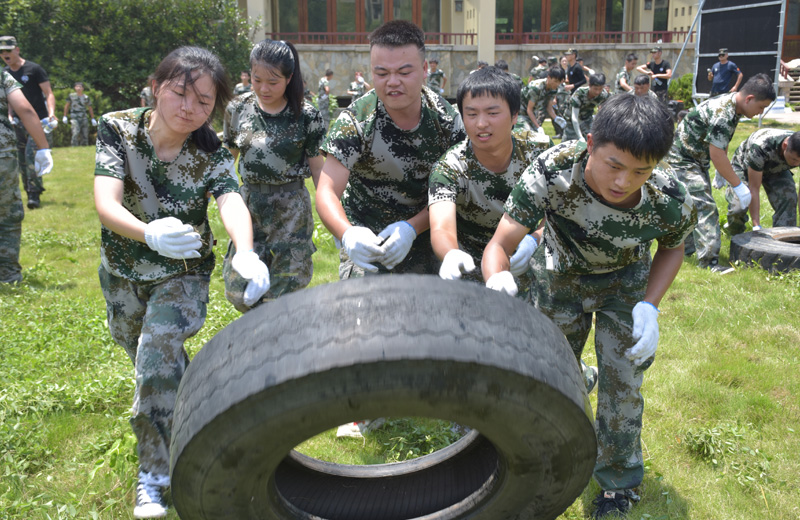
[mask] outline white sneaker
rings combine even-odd
[[[385,423],[385,418],[379,418],[374,420],[364,420],[347,423],[338,427],[336,437],[340,437],[363,438],[363,435],[368,432],[377,429]]]
[[[134,518],[139,519],[162,518],[167,515],[167,508],[162,495],[162,486],[140,478],[137,488],[136,503],[133,514]]]

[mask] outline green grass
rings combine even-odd
[[[54,172],[46,177],[42,209],[26,213],[23,229],[22,257],[24,284],[0,290],[0,519],[131,518],[136,467],[135,444],[127,420],[133,388],[133,368],[124,351],[111,340],[105,322],[105,308],[95,272],[99,261],[99,227],[92,200],[94,148],[56,148]],[[726,276],[714,276],[688,260],[662,304],[658,360],[648,372],[643,390],[646,402],[642,437],[646,468],[642,502],[628,516],[635,519],[783,519],[800,517],[800,492],[797,483],[800,472],[800,380],[798,372],[800,273],[770,276],[762,270],[741,268]],[[301,445],[302,451],[315,457],[346,463],[377,463],[421,454],[451,440],[448,423],[397,418],[364,440],[336,439],[334,430],[323,433]],[[239,315],[224,298],[219,264],[211,283],[211,301],[205,328],[186,345],[193,356],[210,337]],[[329,233],[317,225],[314,285],[336,281],[338,261]],[[592,483],[561,518],[579,519],[588,517],[597,488]],[[218,215],[212,211],[218,260],[223,256],[226,239]],[[757,127],[754,122],[741,123],[730,151]],[[771,224],[771,208],[762,194],[762,224]],[[586,350],[586,362],[595,362],[591,341]],[[726,260],[730,243],[725,236],[722,256]],[[725,208],[721,192],[716,190],[717,202]],[[178,518],[173,509],[168,518]]]

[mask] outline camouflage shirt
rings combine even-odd
[[[252,90],[252,86],[251,84],[245,85],[242,83],[237,83],[234,88],[233,92],[234,96],[238,96],[245,93],[253,91]]]
[[[609,99],[610,95],[607,91],[603,90],[595,97],[590,99],[588,96],[590,86],[586,85],[578,88],[572,95],[570,99],[570,107],[579,109],[579,120],[583,120],[590,119],[594,114],[595,108],[599,106],[607,100]]]
[[[5,71],[0,71],[0,105],[0,156],[12,154],[16,154],[16,147],[17,141],[15,131],[8,117],[9,111],[8,95],[13,91],[22,88],[22,85],[18,82],[9,74]]]
[[[658,240],[660,247],[677,248],[696,225],[697,214],[684,184],[677,180],[665,163],[659,163],[641,189],[642,198],[635,207],[627,209],[617,208],[602,201],[587,185],[584,174],[588,157],[584,142],[568,141],[545,151],[526,170],[505,204],[505,210],[513,219],[534,230],[542,218],[547,218],[544,234],[545,256],[547,268],[556,272],[580,275],[610,272],[634,263],[649,254],[651,240]]]
[[[549,70],[547,66],[539,65],[531,69],[530,72],[531,77],[537,79],[541,79],[546,78]]]
[[[238,182],[233,172],[233,159],[229,151],[222,147],[215,153],[201,152],[191,139],[187,139],[179,155],[172,162],[162,162],[156,155],[147,130],[152,112],[151,108],[144,107],[102,115],[98,129],[95,175],[109,176],[122,180],[124,184],[122,205],[137,218],[145,223],[171,216],[191,225],[200,233],[203,245],[200,251],[201,258],[184,260],[167,258],[152,250],[145,243],[121,236],[103,226],[101,236],[101,260],[104,267],[114,275],[139,283],[160,281],[188,270],[209,275],[214,269],[213,236],[207,217],[208,200],[207,193],[219,197],[227,193],[238,192]]]
[[[71,119],[88,119],[87,113],[88,107],[92,106],[90,98],[85,95],[79,96],[74,92],[69,94],[68,100],[70,104],[69,113]]]
[[[326,86],[329,91],[329,81],[326,76],[320,78],[318,85],[318,98],[328,98],[329,94],[326,91]]]
[[[750,168],[767,176],[778,174],[793,168],[786,161],[781,152],[781,146],[785,139],[793,135],[794,131],[764,128],[756,131],[740,144],[733,155],[732,166],[739,176]]]
[[[414,130],[402,130],[396,126],[373,90],[349,106],[334,123],[322,148],[350,170],[349,181],[342,197],[343,207],[352,224],[368,227],[375,232],[381,231],[389,224],[413,217],[427,206],[428,180],[433,165],[450,147],[466,138],[460,115],[441,96],[423,86],[421,121]]]
[[[146,106],[152,107],[154,104],[154,99],[151,87],[147,86],[142,89],[140,94],[140,98],[145,100]]]
[[[352,95],[352,102],[364,95],[367,91],[365,82],[354,81],[350,83],[349,91],[356,93]]]
[[[546,84],[547,78],[530,81],[523,93],[522,98],[522,103],[525,111],[530,101],[534,103],[534,113],[546,112],[547,107],[556,96],[558,90],[548,90]],[[539,124],[543,123],[539,120]]]
[[[444,201],[456,203],[456,220],[459,247],[477,260],[481,258],[486,245],[492,237],[503,214],[503,204],[526,168],[545,150],[553,144],[550,138],[534,132],[525,130],[512,133],[513,150],[510,163],[506,172],[496,173],[488,170],[475,157],[470,140],[466,139],[453,147],[436,163],[430,176],[428,201],[429,205]]]
[[[675,137],[668,158],[669,163],[673,164],[688,160],[700,164],[706,171],[710,165],[710,154],[709,145],[713,145],[726,151],[741,116],[736,114],[735,92],[708,99],[691,110],[683,119],[676,129]]]
[[[628,92],[633,92],[631,91],[627,91],[621,87],[621,81],[623,78],[631,89],[633,87],[631,74],[624,65],[616,76],[615,85],[615,92],[616,94]]]
[[[440,68],[435,71],[429,71],[427,81],[427,86],[432,89],[437,93],[439,93],[439,90],[443,88],[443,85],[445,77],[445,73]]]
[[[231,101],[226,108],[223,125],[223,142],[228,148],[240,150],[238,170],[243,182],[253,184],[282,184],[309,177],[310,173],[308,158],[320,155],[319,149],[324,136],[324,124],[318,110],[308,103],[303,102],[301,117],[297,120],[289,104],[278,114],[269,114],[259,107],[255,93],[246,93]]]

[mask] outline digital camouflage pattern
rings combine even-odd
[[[446,76],[443,70],[437,68],[437,71],[428,71],[427,86],[433,90],[439,94],[443,86]]]
[[[317,103],[319,111],[323,121],[323,125],[327,133],[327,131],[330,125],[330,103],[329,94],[325,92],[327,87],[329,90],[329,81],[326,76],[320,78],[318,85],[318,90]]]
[[[89,121],[88,112],[88,107],[92,106],[90,98],[85,95],[79,96],[74,92],[69,94],[69,104],[70,102],[69,112],[72,136],[71,141],[71,146],[88,146]]]
[[[617,94],[629,92],[633,92],[633,90],[627,91],[621,87],[621,80],[624,79],[629,86],[633,87],[631,71],[630,73],[624,65],[616,75],[615,84],[615,94]]]
[[[707,100],[689,111],[677,127],[672,147],[667,157],[667,161],[680,181],[686,184],[698,214],[698,223],[693,233],[686,241],[686,254],[697,253],[698,263],[701,267],[710,267],[717,263],[721,246],[721,234],[718,209],[712,193],[712,188],[709,175],[710,159],[709,145],[713,145],[726,151],[740,118],[736,113],[735,97],[737,93],[730,93]]]
[[[9,109],[8,97],[11,92],[22,88],[22,85],[4,70],[0,72],[0,154],[5,154],[11,152],[16,153],[17,140],[14,127],[8,117]]]
[[[569,115],[565,117],[567,124],[564,134],[564,140],[578,139],[572,121],[572,109],[576,107],[579,111],[578,114],[580,130],[583,138],[590,132],[593,121],[595,109],[611,97],[607,91],[603,90],[598,95],[593,98],[589,99],[589,87],[588,84],[578,88],[572,95],[569,102],[570,108]]]
[[[140,93],[140,98],[145,100],[146,106],[150,107],[154,107],[154,97],[150,86],[145,86]]]
[[[795,132],[788,130],[764,128],[756,131],[743,141],[735,151],[731,162],[735,173],[745,183],[749,182],[748,168],[762,173],[762,185],[774,210],[772,222],[773,227],[797,225],[797,189],[790,166],[783,157],[781,147],[784,141]],[[728,210],[728,229],[733,235],[744,232],[748,217],[747,212],[733,213]],[[726,189],[726,197],[729,208],[735,197],[732,188],[728,185]]]
[[[546,84],[547,78],[530,81],[523,93],[522,100],[523,106],[527,111],[527,106],[531,101],[534,105],[533,112],[538,121],[540,126],[547,116],[547,107],[553,100],[556,96],[557,90],[548,90]]]
[[[565,88],[563,82],[559,87],[555,96],[557,101],[556,114],[569,120],[570,106],[569,102],[571,94],[571,92]]]
[[[541,79],[546,78],[549,70],[546,65],[538,65],[531,69],[530,72],[531,78],[537,79]]]
[[[214,269],[214,257],[212,250],[214,239],[207,217],[208,193],[216,197],[238,191],[238,182],[233,172],[233,159],[229,151],[222,147],[215,153],[206,153],[199,150],[191,139],[187,139],[178,157],[169,163],[159,160],[148,138],[148,127],[152,109],[145,107],[106,114],[101,117],[98,129],[95,175],[110,176],[124,181],[123,206],[137,218],[145,223],[171,216],[193,226],[202,238],[201,257],[183,260],[167,258],[150,249],[145,243],[124,237],[102,226],[101,235],[101,262],[111,274],[139,283],[160,281],[188,271],[203,275],[209,275]]]
[[[5,71],[0,71],[0,283],[10,283],[22,281],[21,268],[19,261],[21,234],[21,224],[24,217],[24,211],[19,186],[16,138],[14,128],[8,118],[9,109],[8,95],[12,92],[21,88],[21,84]]]
[[[695,225],[697,216],[685,186],[674,177],[665,163],[659,163],[643,186],[641,201],[634,208],[624,209],[611,206],[601,201],[587,186],[584,174],[588,156],[584,142],[571,141],[562,143],[544,152],[528,167],[508,198],[504,208],[511,218],[531,229],[535,229],[542,218],[546,218],[543,240],[547,269],[560,273],[580,275],[611,272],[633,264],[648,255],[651,241],[657,240],[660,247],[671,248],[679,247]]]
[[[352,92],[356,92],[352,96],[351,102],[356,100],[361,97],[367,92],[366,85],[364,82],[354,81],[351,82],[348,90]]]
[[[209,290],[209,277],[192,271],[162,281],[140,284],[112,275],[101,265],[98,270],[100,285],[106,301],[108,325],[113,339],[125,349],[135,367],[135,388],[130,423],[136,436],[140,471],[159,476],[169,476],[169,447],[171,438],[173,414],[178,387],[189,362],[189,358],[183,346],[185,341],[200,330],[205,321]]]
[[[251,84],[245,85],[242,83],[237,83],[234,88],[233,92],[234,96],[238,96],[245,93],[253,91],[252,90],[252,86]]]

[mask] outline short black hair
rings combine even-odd
[[[420,27],[409,21],[396,19],[386,22],[374,30],[367,36],[370,43],[370,50],[373,46],[396,47],[401,47],[409,45],[413,45],[417,47],[420,52],[423,59],[425,54],[425,35],[423,31]]]
[[[629,53],[626,57],[626,61],[629,62],[633,61],[638,60],[638,56],[634,53]]]
[[[507,101],[512,116],[518,114],[521,102],[521,92],[518,84],[509,74],[494,66],[487,66],[468,75],[458,88],[456,99],[459,112],[463,114],[463,99],[468,93],[472,97],[484,96],[497,97]]]
[[[495,66],[496,67],[506,72],[510,69],[509,68],[508,64],[505,60],[501,59],[500,59],[496,61]]]
[[[439,61],[437,60],[439,59],[433,58],[429,60],[428,59],[429,63],[436,63],[438,66]]]
[[[650,78],[647,74],[642,74],[637,76],[634,80],[634,84],[637,85],[650,85]]]
[[[559,66],[554,66],[549,69],[547,76],[549,78],[554,78],[563,81],[566,76],[564,69]]]
[[[606,84],[606,76],[602,73],[596,73],[590,75],[589,80],[589,86],[602,86]]]
[[[325,74],[326,76],[330,76],[334,75],[334,71],[333,70],[329,68],[330,69],[326,69]]]
[[[73,87],[80,85],[82,87],[84,87],[84,85],[82,81],[75,81]]]
[[[671,113],[664,104],[650,96],[615,95],[601,105],[592,125],[591,134],[595,147],[611,144],[641,160],[657,162],[664,158],[671,148],[674,136],[674,126]]]
[[[800,131],[793,134],[787,138],[788,140],[787,149],[797,154],[800,154]]]
[[[763,73],[759,73],[747,80],[740,90],[740,92],[746,96],[750,95],[754,95],[756,100],[761,101],[767,100],[774,101],[776,98],[776,93],[772,81],[769,76]]]
[[[487,62],[482,60],[478,60],[477,63],[477,67],[480,68],[484,68],[488,66],[488,64]]]

